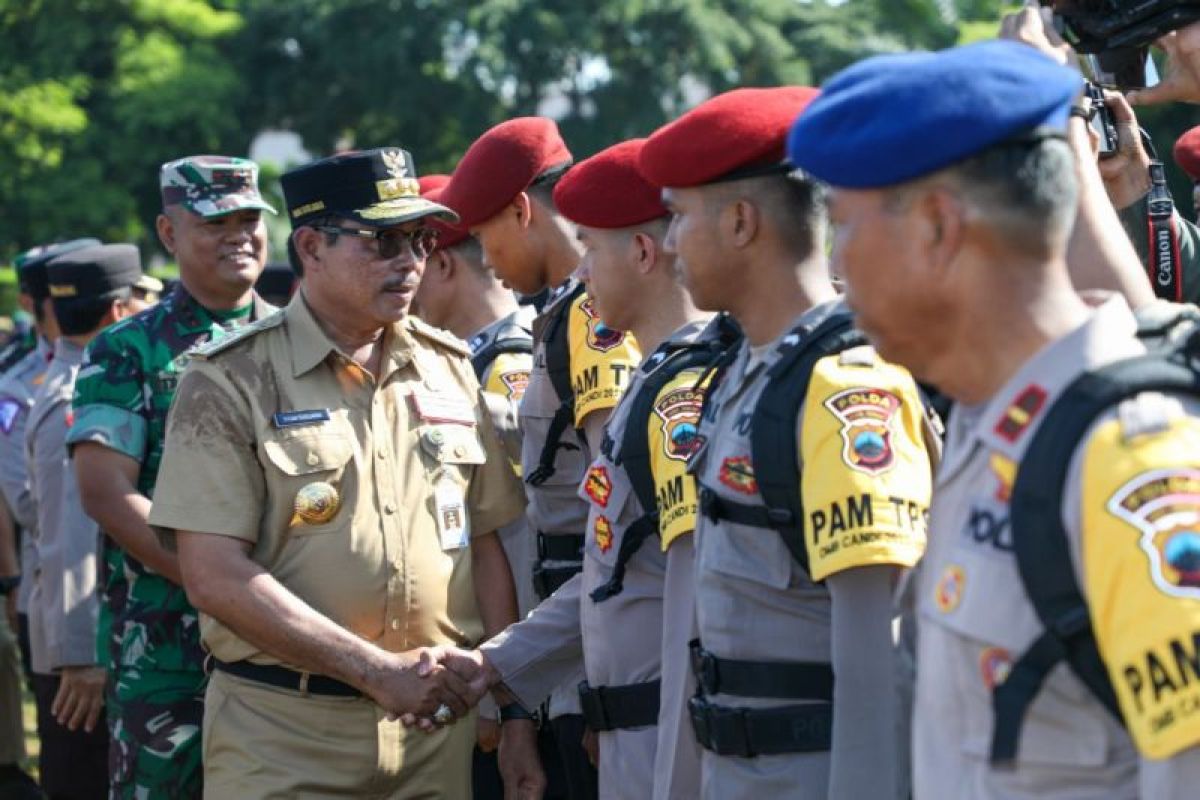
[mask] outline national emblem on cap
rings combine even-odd
[[[469,231],[460,225],[454,225],[435,220],[430,225],[438,231],[438,237],[435,250],[450,248],[464,241],[469,238]],[[451,176],[443,174],[432,174],[419,178],[420,191],[422,196],[434,202],[440,202],[441,190],[451,181]]]
[[[834,186],[865,189],[890,186],[930,174],[1008,140],[1063,134],[1071,105],[1083,86],[1081,76],[1028,46],[1010,41],[987,41],[933,53],[910,53],[879,56],[862,61],[835,75],[824,85],[821,96],[797,119],[788,139],[788,159],[804,172]]]
[[[542,117],[522,117],[505,121],[487,131],[471,145],[454,171],[451,180],[442,190],[441,201],[458,213],[461,225],[469,229],[492,218],[520,193],[542,178],[559,173],[572,163],[573,157],[562,139],[555,121]]]
[[[1194,182],[1200,184],[1200,126],[1196,126],[1184,133],[1175,143],[1173,152],[1175,161],[1179,166],[1190,178]]]
[[[456,221],[456,216],[450,209],[422,197],[411,154],[399,148],[378,148],[370,150],[345,152],[312,162],[284,174],[281,181],[289,216],[294,229],[310,220],[328,216],[348,218],[375,227],[386,227],[433,215],[439,216],[447,221]]]
[[[160,170],[160,189],[164,208],[178,205],[202,217],[213,218],[243,210],[259,210],[276,213],[262,198],[257,185],[258,167],[252,160],[218,155],[199,155],[185,157],[163,164]]]
[[[710,183],[784,171],[785,144],[790,125],[817,95],[817,90],[809,87],[737,88],[709,99],[654,132],[642,148],[639,164],[642,174],[655,186],[683,188]]]
[[[660,190],[645,179],[639,171],[638,160],[646,139],[632,139],[608,148],[574,166],[556,185],[553,196],[556,207],[561,214],[577,224],[595,228],[615,229],[628,227],[666,216],[668,212],[662,203]]]

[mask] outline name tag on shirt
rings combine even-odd
[[[419,417],[426,422],[453,423],[467,425],[474,425],[476,421],[474,406],[463,396],[459,394],[416,389],[411,393],[414,408]]]
[[[434,496],[439,533],[442,549],[446,551],[455,550],[467,546],[469,539],[469,523],[462,486],[449,477],[438,480],[434,487]]]
[[[311,409],[273,413],[272,419],[274,427],[280,429],[289,427],[330,421],[330,414],[328,409]]]

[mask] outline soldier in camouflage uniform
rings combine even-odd
[[[76,386],[74,424],[68,436],[84,506],[103,531],[101,636],[106,614],[111,620],[111,636],[98,644],[100,661],[112,672],[109,703],[111,789],[114,798],[199,798],[202,790],[200,736],[205,678],[196,612],[187,601],[173,547],[162,544],[147,522],[162,450],[166,419],[178,378],[194,346],[222,337],[228,329],[264,316],[274,309],[257,298],[252,288],[266,261],[266,232],[260,214],[272,210],[257,191],[257,166],[248,160],[219,156],[192,156],[164,164],[159,175],[164,209],[156,221],[160,240],[179,262],[180,282],[159,305],[107,329],[89,345]]]

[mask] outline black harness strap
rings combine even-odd
[[[554,464],[558,449],[579,449],[579,444],[562,441],[563,436],[572,425],[574,417],[574,393],[570,378],[569,315],[575,300],[586,291],[584,285],[579,282],[555,310],[555,314],[548,324],[542,340],[546,348],[546,369],[560,404],[552,419],[536,466],[526,478],[526,483],[538,487],[556,472]]]
[[[593,602],[602,602],[620,593],[628,563],[646,540],[659,532],[659,512],[648,439],[647,424],[660,392],[676,376],[688,369],[713,363],[733,342],[722,339],[686,344],[668,344],[651,358],[662,355],[661,361],[643,381],[636,395],[632,398],[618,459],[613,460],[624,469],[644,513],[624,531],[610,580],[590,593]],[[606,440],[608,455],[612,459],[612,441]]]
[[[1116,696],[1095,641],[1088,610],[1075,576],[1068,537],[1061,516],[1063,492],[1072,457],[1084,435],[1100,415],[1122,401],[1148,390],[1200,396],[1200,376],[1190,362],[1198,350],[1195,339],[1200,333],[1196,312],[1183,311],[1175,316],[1176,330],[1165,334],[1167,340],[1143,356],[1123,360],[1082,375],[1071,383],[1048,411],[1024,454],[1013,486],[1010,507],[1014,552],[1023,587],[1045,630],[1014,664],[1006,680],[993,689],[994,726],[990,757],[993,764],[1011,763],[1016,757],[1021,729],[1027,712],[1052,668],[1064,660],[1099,702],[1120,721],[1122,717]],[[1152,331],[1143,326],[1140,336],[1162,335],[1168,326]]]

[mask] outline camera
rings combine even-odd
[[[1148,48],[1157,39],[1170,32],[1200,19],[1200,0],[1039,0],[1042,5],[1052,7],[1056,29],[1067,43],[1083,56],[1093,81],[1107,86],[1125,89],[1145,88],[1147,84]]]
[[[1106,103],[1103,90],[1098,84],[1088,81],[1085,88],[1085,93],[1091,102],[1091,114],[1088,121],[1098,137],[1098,156],[1102,159],[1110,158],[1116,155],[1119,147],[1119,138],[1113,113]]]

